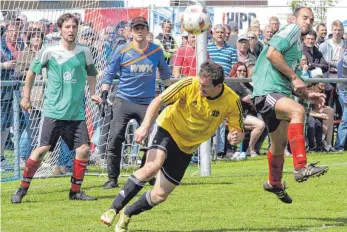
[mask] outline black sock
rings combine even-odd
[[[141,213],[148,210],[152,209],[155,205],[152,201],[150,195],[151,191],[147,191],[149,192],[144,193],[138,200],[131,205],[126,208],[124,214],[131,216],[140,214]]]
[[[132,174],[124,185],[122,189],[116,197],[113,202],[111,208],[115,209],[117,212],[118,213],[131,199],[137,195],[137,193],[141,191],[141,190],[144,186],[146,182],[144,181],[140,181]]]

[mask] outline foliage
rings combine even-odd
[[[288,3],[292,9],[293,11],[298,7],[302,6],[306,6],[312,8],[313,11],[315,16],[315,22],[316,24],[321,23],[326,23],[326,15],[328,7],[333,6],[338,3],[338,0],[290,0]]]

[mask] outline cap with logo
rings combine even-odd
[[[147,18],[141,17],[136,17],[132,19],[131,24],[131,28],[132,28],[139,25],[147,26],[148,28],[148,23],[146,19]]]

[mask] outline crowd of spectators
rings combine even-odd
[[[269,18],[269,22],[260,22],[256,19],[252,20],[246,33],[239,35],[239,29],[236,23],[214,25],[208,32],[207,57],[222,66],[227,78],[244,77],[251,77],[253,68],[261,51],[271,39],[282,27],[278,18],[273,16]],[[56,25],[46,19],[38,21],[28,21],[27,17],[23,14],[8,16],[1,24],[1,81],[25,81],[25,74],[29,67],[31,62],[41,47],[58,42],[60,36]],[[315,91],[324,92],[327,96],[326,107],[320,108],[304,103],[307,107],[306,137],[309,151],[316,151],[333,152],[346,150],[347,124],[347,84],[327,84],[319,83],[309,86]],[[328,78],[345,77],[347,65],[346,42],[343,24],[337,20],[330,25],[320,23],[303,38],[303,54],[299,67],[303,72],[302,78],[323,77]],[[163,50],[166,61],[169,65],[172,73],[172,77],[176,78],[196,75],[196,57],[200,51],[196,51],[196,36],[186,33],[181,26],[181,44],[177,43],[171,32],[173,23],[169,20],[164,20],[161,25],[162,32],[157,35],[150,33],[147,37],[147,41],[158,44]],[[118,46],[131,42],[132,38],[128,21],[122,21],[114,25],[106,25],[103,29],[94,28],[92,24],[81,20],[79,31],[78,42],[89,46],[92,52],[95,63],[101,75],[107,61]],[[252,83],[227,83],[240,96],[244,109],[245,124],[249,135],[242,148],[251,157],[259,156],[260,148],[267,134],[261,117],[254,111],[250,97],[252,90]],[[20,112],[21,124],[20,128],[21,144],[20,155],[24,161],[35,144],[36,130],[40,116],[40,109],[44,91],[44,85],[34,87],[32,94],[33,103],[30,115]],[[19,84],[12,86],[1,86],[1,165],[5,164],[4,148],[10,148],[10,131],[13,121],[13,107],[12,103],[14,91],[20,90]],[[236,148],[230,149],[225,143],[225,123],[223,123],[216,133],[217,138],[216,149],[219,158],[231,157]],[[338,125],[336,144],[333,144],[335,126]],[[294,16],[288,15],[287,23],[291,24]],[[36,80],[45,80],[44,74]],[[327,35],[328,28],[331,34]],[[76,13],[79,19],[80,15]]]

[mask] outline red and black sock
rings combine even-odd
[[[268,158],[269,177],[269,181],[272,186],[278,188],[282,188],[282,182],[281,184],[283,171],[284,159],[284,155],[274,155],[268,150],[267,158]]]
[[[35,161],[29,158],[28,159],[26,163],[23,175],[23,178],[21,182],[21,187],[24,188],[29,188],[31,181],[37,170],[40,167],[41,161]]]
[[[80,160],[74,159],[73,168],[73,174],[71,178],[71,191],[73,192],[77,192],[80,190],[85,174],[87,168],[88,162],[87,160]]]
[[[303,131],[303,123],[290,123],[288,127],[288,138],[293,158],[294,170],[299,170],[306,166],[307,162],[306,152],[305,143],[305,139]]]

